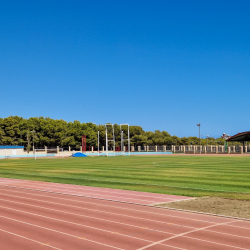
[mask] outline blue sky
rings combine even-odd
[[[83,0],[59,1],[55,0],[17,1],[9,0],[0,2],[0,117],[16,115],[26,118],[41,116],[70,121],[92,122],[97,124],[112,123],[127,123],[141,126],[146,130],[167,130],[171,135],[184,136],[198,136],[197,123],[201,123],[201,134],[218,137],[224,132],[231,135],[236,133],[250,130],[249,102],[250,82],[250,1],[211,0],[207,1],[165,0],[125,0]]]

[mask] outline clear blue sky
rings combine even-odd
[[[70,121],[92,122],[97,124],[112,123],[127,123],[141,126],[146,130],[167,130],[171,135],[184,136],[198,136],[197,123],[201,123],[201,135],[219,136],[224,132],[231,135],[236,133],[250,130],[249,102],[250,84],[250,1],[212,0],[177,0],[173,1],[163,0],[70,0],[42,0],[0,1],[0,117],[16,115],[26,118],[41,116]]]

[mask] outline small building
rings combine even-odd
[[[16,157],[20,155],[23,155],[24,153],[24,146],[0,146],[0,158]]]

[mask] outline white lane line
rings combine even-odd
[[[136,249],[139,250],[143,250],[149,248],[149,247],[164,243],[165,242],[175,238],[181,237],[191,233],[207,229],[208,228],[209,228],[220,225],[224,225],[232,222],[226,222],[224,223],[217,223],[213,225],[207,226],[202,228],[191,230],[191,231],[179,234],[173,236],[156,242],[150,244],[141,248]],[[246,250],[247,249],[241,248],[242,249]]]
[[[0,185],[1,186],[16,188],[28,190],[37,191],[46,192],[50,193],[59,194],[70,195],[80,197],[91,198],[100,200],[113,201],[123,203],[133,204],[142,205],[151,205],[149,204],[153,202],[151,200],[150,203],[145,204],[143,203],[136,203],[132,201],[127,201],[119,199],[117,200],[95,196],[90,196],[80,193],[82,194],[70,193],[65,193],[58,191],[52,190],[54,191],[48,190],[36,189],[34,188],[22,187],[6,185]]]
[[[61,221],[67,223],[74,224],[80,226],[87,227],[89,227],[81,224],[76,223],[63,220],[53,218],[37,214],[27,212],[19,210],[6,207],[0,206],[1,207],[5,208],[19,212],[25,213],[37,216],[42,217],[49,219]],[[136,237],[132,237],[128,235],[123,235],[125,234],[118,233],[119,235],[133,238],[139,240],[141,240],[149,242],[153,242],[153,241],[142,239]],[[179,249],[183,250],[187,250],[186,249],[172,246],[166,244],[164,245]],[[93,229],[95,229],[104,231],[114,233],[110,231],[109,231],[96,228]],[[174,234],[172,233],[168,233],[164,232],[162,233],[169,234]],[[4,217],[5,216],[1,216],[0,214],[0,217]],[[142,229],[142,227],[138,227],[141,229]],[[151,230],[154,231],[158,231],[156,230]],[[59,211],[59,212],[61,211],[57,210],[55,211]],[[75,214],[73,215],[77,215],[79,214]],[[85,240],[87,239],[85,238],[84,238]],[[74,213],[69,213],[72,214]],[[77,237],[79,238],[78,235]],[[90,239],[89,241],[91,241]],[[93,242],[95,242],[94,240]]]
[[[235,223],[238,221],[233,221],[231,222],[227,222],[230,223]],[[238,237],[242,237],[244,236],[232,235]],[[217,233],[216,231],[209,230],[207,231],[211,231]],[[233,247],[235,246],[226,245],[229,247]],[[175,248],[174,246],[166,245],[169,246]],[[199,240],[201,239],[191,238],[194,239]],[[228,226],[232,226],[232,225],[226,225]],[[221,244],[219,243],[214,243],[216,244]],[[233,226],[234,227],[239,227],[237,226]],[[190,238],[192,237],[187,237]],[[244,248],[239,248],[242,249]],[[59,197],[58,199],[60,199]],[[72,201],[74,201],[73,199]],[[208,242],[210,242],[209,240]],[[211,242],[213,243],[215,242]],[[165,245],[167,244],[163,244]]]
[[[28,188],[35,189],[39,190],[39,188],[42,188],[42,191],[61,192],[62,192],[66,191],[68,195],[69,194],[85,195],[87,196],[96,195],[96,192],[94,191],[90,192],[86,192],[85,190],[75,192],[65,188],[60,188],[57,190],[54,189],[56,188],[50,187],[48,188],[47,186],[39,187],[39,185],[34,188],[34,186],[29,186],[29,185],[25,187]],[[122,196],[122,200],[126,201],[127,200],[131,201],[132,200],[144,202],[148,202],[157,204],[163,202],[163,200],[162,198],[156,198],[160,201],[153,200],[155,201],[152,201],[149,196],[148,199],[142,199],[130,197],[123,197],[122,194],[120,196],[114,195],[104,195],[102,194],[98,196],[100,198],[113,199],[121,198]],[[167,198],[165,199],[164,200],[166,202],[171,201],[175,201],[175,200]],[[22,185],[22,187],[20,188],[22,188],[26,185]],[[13,186],[18,188],[20,186]]]
[[[184,236],[182,237],[193,239],[200,241],[202,241],[214,244],[221,245],[233,248],[245,250],[249,250],[250,248],[244,248],[231,245],[221,243],[207,240],[205,240],[198,238],[186,236]]]
[[[60,189],[64,186],[67,190],[69,189],[65,187],[70,187],[71,190],[75,190],[83,191],[88,190],[101,192],[108,193],[116,193],[124,195],[125,194],[135,193],[134,196],[139,196],[159,198],[166,199],[168,196],[168,199],[174,200],[175,197],[179,199],[183,197],[183,199],[187,199],[190,197],[183,196],[173,195],[163,194],[159,194],[129,190],[121,190],[117,189],[96,187],[82,186],[72,184],[56,183],[50,183],[51,188],[55,187],[59,187]],[[33,184],[34,182],[36,186],[45,187],[49,186],[44,183],[45,182],[35,181],[26,180],[12,179],[7,179],[4,183],[11,184],[15,183],[20,184],[26,183],[30,186],[31,185],[35,186]],[[1,184],[1,179],[0,182]]]
[[[1,207],[20,212],[37,216],[49,219],[63,222],[84,227],[93,228],[91,229],[99,230],[111,233],[113,233],[113,232],[101,229],[88,226],[80,224],[67,221],[41,215],[23,211],[6,207],[2,206],[0,206]],[[243,248],[226,244],[221,243],[212,241],[204,240],[198,238],[186,236],[184,235],[185,233],[184,234],[180,235],[182,234],[178,235],[181,236],[195,240],[208,242],[214,244],[221,245],[233,248],[242,249],[246,250],[246,248]],[[119,233],[119,235],[133,238],[137,240],[141,240],[149,242],[153,242],[152,241],[139,238]],[[201,230],[203,229],[197,229],[187,232],[186,234]],[[172,237],[168,239],[170,239],[177,236],[176,235],[176,234],[164,232],[162,233],[169,234],[175,235]],[[160,244],[163,245],[172,247],[176,248],[174,246],[162,243]],[[232,222],[225,222],[227,223],[223,223],[223,224],[230,223]],[[0,217],[2,217],[6,218],[7,217],[1,216]],[[217,226],[218,224],[214,225],[212,226]],[[248,239],[250,238],[244,237],[242,238],[246,238]],[[228,234],[224,233],[222,234],[226,234],[226,235]],[[182,249],[184,248],[180,248],[178,249]],[[222,224],[221,222],[219,225]],[[211,227],[210,225],[209,227]],[[155,229],[154,231],[156,231]]]
[[[142,227],[129,224],[122,223],[108,220],[102,219],[96,217],[92,217],[84,215],[77,214],[68,212],[60,211],[62,210],[51,209],[43,207],[33,205],[25,204],[26,203],[13,202],[16,203],[23,204],[29,206],[38,207],[47,210],[57,211],[58,212],[70,214],[82,217],[87,217],[99,220],[109,221],[108,222],[120,224],[128,226],[137,227],[141,229],[142,229]],[[149,230],[145,230],[148,232],[153,231],[160,232],[165,234],[169,234],[176,235],[173,233],[167,232],[161,230],[165,230],[168,228],[160,229],[156,229],[146,228]],[[219,232],[211,230],[203,230],[213,232],[217,234],[223,234],[231,236],[233,236],[241,238],[250,239],[249,237],[239,236],[240,235],[235,235],[224,233]],[[8,207],[4,207],[5,208],[25,213],[32,214],[37,216],[41,216],[39,215],[27,212],[20,210],[13,209]],[[179,225],[172,223],[162,223],[173,226],[179,226]],[[183,228],[189,227],[187,228],[198,229],[193,227],[187,226],[182,226]],[[52,219],[55,219],[53,218],[44,216],[44,217]],[[137,239],[141,239],[136,237],[130,236]],[[72,223],[74,222],[70,222],[64,221],[68,223]],[[120,234],[121,235],[127,236],[128,235]],[[228,223],[234,223],[232,222],[225,222]],[[81,226],[81,225],[84,226],[86,225],[78,224]],[[4,206],[0,206],[1,207],[3,207]],[[130,237],[129,234],[128,236]],[[193,238],[196,239],[198,238]],[[94,229],[96,229],[95,227]],[[189,238],[191,238],[190,236]]]
[[[147,227],[139,226],[134,225],[120,222],[116,221],[113,221],[96,217],[79,214],[68,212],[63,211],[56,209],[52,209],[44,207],[38,206],[15,202],[16,203],[28,206],[37,207],[46,210],[55,211],[61,213],[68,214],[81,217],[89,218],[97,220],[109,222],[127,226],[129,227],[133,227],[138,228],[141,230],[145,230],[142,232],[155,232],[153,231],[160,232],[166,234],[173,234],[173,233],[162,231],[167,229],[169,228],[165,228],[155,229]],[[0,207],[20,212],[34,215],[39,216],[43,216],[38,214],[27,212],[28,211],[19,210],[12,208],[4,206],[0,206]],[[167,226],[176,226],[180,227],[178,224],[163,222]],[[183,227],[191,228],[195,228],[196,227],[182,226]],[[66,221],[69,223],[74,223],[72,222]],[[54,218],[48,217],[49,218],[53,219]],[[83,224],[78,224],[81,225]],[[46,217],[45,215],[44,217]]]
[[[215,223],[207,220],[194,219],[186,217],[172,215],[160,213],[151,212],[143,210],[133,209],[115,206],[106,205],[98,203],[91,202],[85,201],[79,201],[71,199],[62,198],[56,197],[52,197],[47,195],[35,194],[25,193],[17,191],[12,191],[14,190],[6,189],[10,192],[12,192],[25,195],[30,195],[39,196],[47,198],[59,199],[67,201],[72,201],[80,203],[86,203],[90,204],[95,205],[112,208],[116,208],[120,210],[134,211],[138,212],[143,213],[154,215],[158,215],[166,217],[171,217],[175,218],[184,219],[188,220],[202,222],[213,223]],[[23,197],[24,199],[28,199],[35,200],[43,202],[48,202],[46,201],[45,201],[34,199]],[[177,211],[178,213],[182,213],[188,215],[190,215],[191,214],[187,212]],[[20,196],[16,196],[7,194],[3,194],[1,195],[6,195],[20,198]],[[49,193],[48,194],[57,195],[61,195],[63,194]],[[210,217],[207,215],[202,215],[202,217]],[[152,209],[152,208],[156,210],[158,208],[153,207],[149,207]],[[36,192],[36,190],[30,190],[28,191]],[[60,203],[56,203],[58,204],[65,205],[61,203]]]
[[[90,226],[85,225],[63,220],[54,218],[52,217],[45,216],[33,213],[23,211],[6,207],[2,206],[0,206],[1,207],[11,210],[28,214],[36,216],[41,217],[52,220],[54,220],[66,223],[83,227],[91,228],[92,229],[101,231],[113,234],[115,233],[112,231],[102,229]],[[154,242],[150,240],[147,240],[143,239],[128,235],[117,232],[118,235],[131,238],[138,240],[150,242]],[[172,233],[165,233],[168,234],[174,234]],[[2,217],[1,214],[0,217]],[[141,229],[143,228],[141,227],[140,227]]]
[[[81,207],[69,205],[57,203],[55,202],[48,202],[44,201],[44,203],[54,204],[62,206],[70,207],[79,209],[84,210],[88,210],[103,213],[112,214],[110,215],[115,215],[132,218],[135,219],[140,219],[146,221],[151,221],[159,223],[166,224],[166,222],[162,221],[155,220],[146,218],[142,218],[134,216],[120,214],[118,213],[104,211],[100,210],[92,209],[88,209]],[[0,198],[0,200],[2,200],[14,203],[21,204],[29,206],[38,207],[40,208],[54,210],[54,209],[47,208],[30,204],[19,202],[17,202]],[[170,224],[175,225],[180,227],[180,226],[182,227],[195,228],[190,226],[185,226],[173,223],[167,223]],[[23,198],[28,200],[29,200],[29,198]],[[33,201],[36,199],[30,199],[33,200]]]
[[[60,231],[49,228],[44,227],[33,224],[26,222],[15,219],[8,217],[0,215],[1,218],[3,218],[14,221],[24,224],[31,226],[32,226],[43,229],[54,232],[65,235],[75,238],[79,239],[79,236],[77,236],[70,234]],[[85,238],[84,240],[89,241],[93,243],[96,243],[100,245],[106,246],[112,248],[118,249],[121,250],[125,250],[120,248],[119,248],[105,244],[91,240]],[[103,231],[105,231],[104,229]]]
[[[0,231],[13,235],[18,237],[23,238],[30,241],[43,245],[44,245],[51,248],[59,250],[63,250],[52,246],[45,243],[40,242],[26,237],[13,233],[2,229],[0,229]]]
[[[156,195],[155,193],[148,193],[136,191],[131,190],[120,190],[108,188],[93,187],[83,186],[78,186],[71,184],[67,184],[51,183],[50,187],[53,188],[54,185],[54,187],[62,189],[62,187],[65,187],[67,191],[69,186],[71,190],[85,191],[88,190],[95,192],[98,191],[98,192],[107,193],[126,195],[131,195],[128,193],[132,192],[130,193],[134,192],[133,196],[145,197],[149,198],[154,197],[152,198],[166,199],[175,200],[174,196],[181,200],[180,197],[182,197],[182,196],[171,195],[163,194]],[[27,180],[23,180],[16,183],[24,184],[22,183],[27,182],[29,182],[26,184],[31,184],[27,186],[32,188],[32,182]],[[37,187],[46,187],[49,186],[40,182],[38,182],[34,185]],[[13,182],[10,181],[6,183],[12,184]],[[187,198],[188,200],[188,197],[183,196],[183,197],[183,199]]]
[[[229,234],[231,233],[225,233],[217,231],[205,229],[204,231],[212,232],[218,234],[222,234],[231,236],[243,238],[248,239],[250,239],[250,237],[243,236],[239,235]],[[229,226],[228,224],[227,226]]]

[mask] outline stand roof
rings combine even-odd
[[[233,136],[232,136],[228,139],[226,140],[229,141],[237,141],[239,142],[250,141],[250,131],[245,132],[239,133]]]

